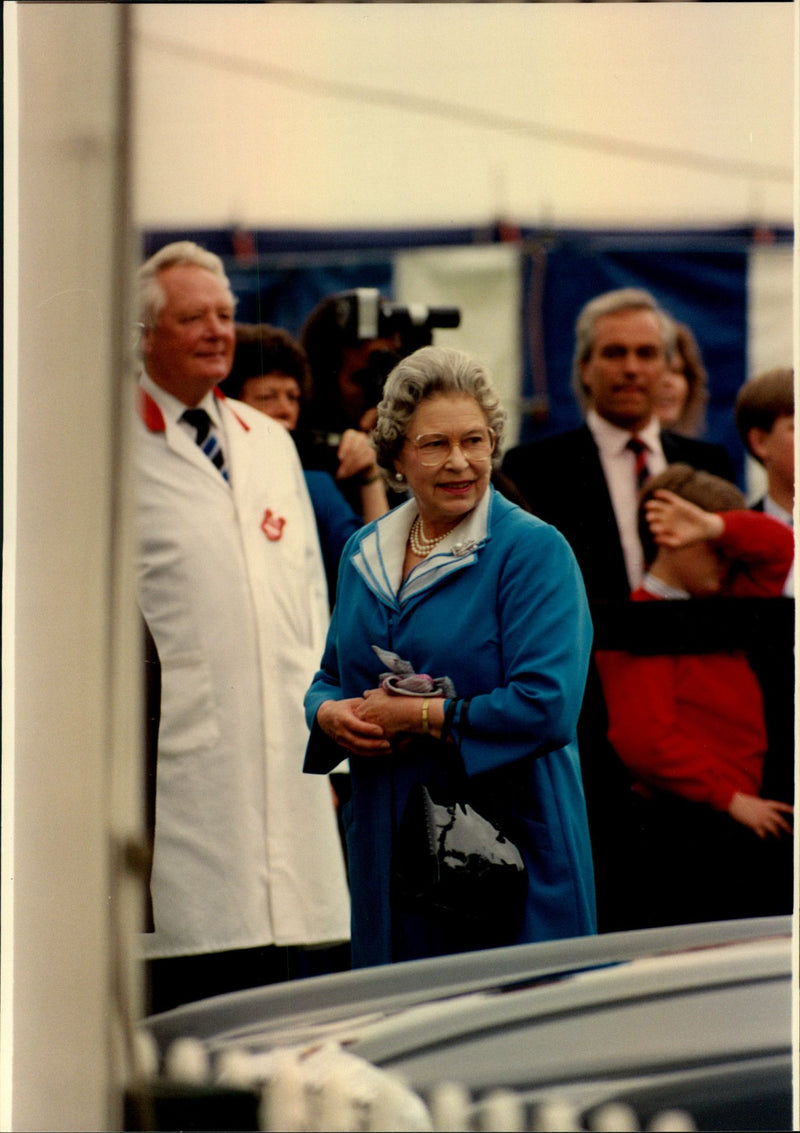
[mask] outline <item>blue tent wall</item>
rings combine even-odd
[[[284,328],[296,337],[309,313],[325,295],[358,287],[376,288],[388,298],[392,297],[393,267],[391,258],[358,260],[348,263],[321,263],[314,266],[271,266],[262,262],[256,267],[242,266],[236,263],[226,263],[226,270],[237,299],[236,319],[245,323],[266,323]]]
[[[744,457],[733,423],[732,406],[737,391],[747,376],[747,270],[749,250],[762,235],[749,228],[694,231],[564,230],[549,232],[500,224],[476,228],[376,229],[337,231],[269,230],[242,231],[231,229],[149,231],[142,234],[142,252],[145,257],[173,240],[190,239],[221,255],[239,300],[236,317],[241,321],[273,323],[297,335],[307,314],[324,295],[358,286],[379,288],[387,297],[393,297],[393,263],[396,253],[412,249],[485,244],[512,239],[519,242],[523,300],[520,321],[523,362],[519,385],[528,411],[522,415],[520,438],[525,441],[574,427],[582,418],[571,384],[573,328],[580,306],[594,295],[614,287],[645,287],[680,321],[688,323],[697,337],[711,382],[706,438],[725,444],[742,476]],[[767,233],[772,242],[791,243],[792,231],[780,228]]]
[[[451,227],[415,229],[311,230],[270,230],[244,231],[232,229],[174,230],[152,230],[142,233],[142,252],[144,259],[172,241],[192,240],[222,258],[237,298],[237,320],[244,322],[268,322],[297,335],[307,315],[322,298],[329,294],[358,287],[377,287],[388,299],[393,297],[393,253],[402,248],[457,246],[495,241],[496,229]]]
[[[742,454],[730,411],[736,392],[746,378],[747,282],[747,250],[715,249],[597,248],[577,241],[557,242],[546,250],[544,268],[538,263],[528,269],[545,277],[536,284],[541,296],[541,338],[544,348],[535,357],[530,347],[526,352],[522,394],[533,401],[535,412],[522,420],[521,440],[531,440],[577,426],[582,418],[571,380],[575,320],[584,303],[601,292],[620,287],[644,287],[678,320],[689,324],[698,341],[710,379],[710,399],[707,417],[707,437],[724,444],[738,463]]]

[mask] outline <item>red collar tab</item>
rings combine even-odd
[[[139,414],[146,427],[152,432],[163,432],[167,429],[162,411],[156,402],[147,391],[139,386],[138,393],[138,408]]]
[[[166,427],[165,419],[159,406],[150,394],[145,389],[138,387],[138,412],[145,426],[152,432],[166,432]],[[227,408],[245,431],[250,431],[250,427],[232,408],[223,392],[216,387],[213,391],[215,397],[226,404]]]
[[[226,407],[237,421],[246,431],[250,431],[250,427],[232,408],[226,396],[219,387],[214,387],[213,392],[214,397],[220,401],[225,403]]]

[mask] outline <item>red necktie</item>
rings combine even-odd
[[[640,491],[649,477],[649,469],[647,461],[648,447],[638,436],[632,436],[625,446],[635,454],[635,473],[637,486]]]

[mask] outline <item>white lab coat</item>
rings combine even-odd
[[[313,513],[294,446],[281,426],[241,403],[217,399],[231,487],[169,412],[169,399],[144,375],[141,388],[136,450],[139,533],[138,589],[140,605],[158,649],[162,675],[152,892],[155,932],[142,936],[147,958],[212,952],[272,944],[312,944],[348,939],[350,901],[329,783],[302,772],[307,733],[302,702],[322,654],[328,618],[326,583]]]

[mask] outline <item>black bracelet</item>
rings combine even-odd
[[[464,698],[462,702],[462,708],[459,721],[459,726],[462,737],[463,737],[469,734],[469,727],[468,716],[471,699],[469,698]]]
[[[454,697],[449,700],[445,713],[440,733],[440,740],[445,741],[448,737],[452,727],[458,703],[458,699]]]

